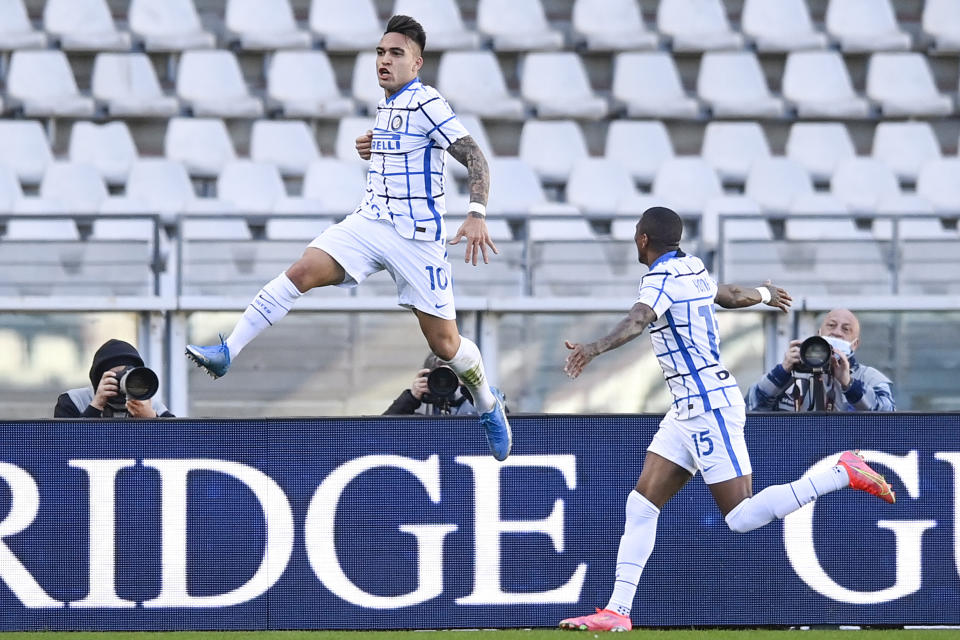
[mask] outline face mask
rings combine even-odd
[[[831,346],[846,357],[850,357],[853,352],[852,344],[849,342],[840,338],[827,336],[822,336]]]

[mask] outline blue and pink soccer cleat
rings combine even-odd
[[[512,435],[510,425],[505,413],[503,393],[495,387],[491,387],[491,391],[497,400],[494,408],[480,416],[480,422],[485,432],[491,454],[498,460],[503,461],[508,457],[512,446]]]
[[[228,348],[221,334],[219,345],[209,346],[205,346],[187,345],[185,355],[200,367],[206,370],[209,375],[215,379],[221,377],[226,374],[231,364],[231,360]]]
[[[632,623],[630,618],[606,609],[602,610],[598,608],[595,614],[572,618],[564,619],[558,624],[561,629],[578,630],[622,632],[631,631],[632,627]]]

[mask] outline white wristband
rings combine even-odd
[[[468,209],[468,213],[476,213],[485,218],[486,216],[486,208],[483,204],[475,202],[470,202]]]
[[[771,294],[770,289],[764,286],[756,288],[761,297],[761,302],[765,304],[771,300]]]

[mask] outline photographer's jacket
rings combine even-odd
[[[851,384],[845,393],[839,384],[828,375],[823,376],[828,402],[832,403],[835,411],[895,411],[895,403],[892,393],[892,382],[877,369],[858,363],[854,356],[850,356]],[[795,411],[793,395],[795,383],[794,376],[779,364],[757,383],[750,388],[747,397],[747,409],[753,411]],[[812,411],[814,403],[810,385],[805,382],[800,388],[802,392],[800,407],[801,411]]]

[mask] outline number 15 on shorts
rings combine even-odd
[[[709,456],[714,450],[713,440],[709,436],[710,432],[705,430],[695,434],[689,434],[693,441],[696,453],[698,458],[702,456]]]

